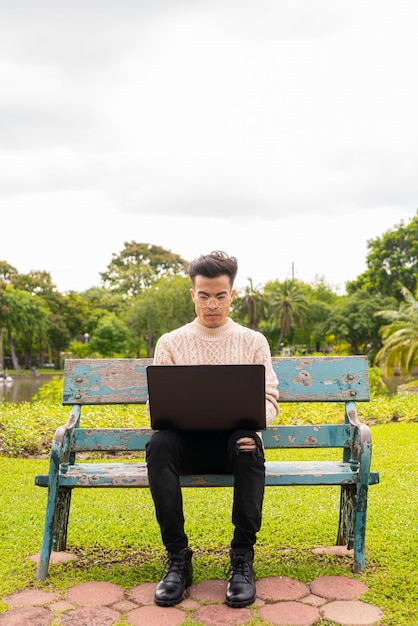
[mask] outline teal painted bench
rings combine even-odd
[[[370,471],[372,443],[370,428],[359,421],[355,402],[369,401],[368,364],[365,356],[344,357],[295,357],[273,358],[272,363],[279,379],[280,404],[291,402],[336,402],[342,411],[334,424],[320,425],[270,426],[263,434],[265,449],[302,448],[342,448],[341,461],[266,461],[266,486],[272,487],[295,485],[329,485],[340,486],[340,512],[336,544],[354,548],[354,572],[362,572],[365,567],[365,541],[368,487],[379,482],[379,473]],[[63,405],[72,406],[68,423],[55,431],[50,454],[49,474],[35,476],[35,485],[48,488],[44,532],[36,579],[43,580],[47,577],[51,551],[65,551],[72,491],[76,488],[148,488],[146,462],[77,462],[77,454],[98,451],[105,453],[143,451],[152,431],[148,428],[81,428],[82,405],[133,404],[144,404],[147,398],[146,368],[152,359],[70,359],[65,361],[64,376]],[[183,487],[224,487],[233,485],[233,475],[189,475],[180,477]]]

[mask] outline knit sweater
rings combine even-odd
[[[277,402],[279,395],[277,387],[278,381],[271,364],[271,358],[269,346],[265,337],[259,332],[243,327],[229,318],[225,324],[216,328],[208,328],[199,323],[197,319],[177,329],[163,335],[159,339],[156,346],[154,356],[154,363],[161,365],[188,365],[247,364],[259,363],[265,365],[266,387],[266,418],[267,424],[271,423],[278,413],[279,409]]]

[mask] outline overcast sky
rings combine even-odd
[[[311,283],[319,276],[343,294],[345,281],[355,279],[366,267],[367,242],[415,216],[418,206],[418,36],[418,3],[414,0],[62,0],[46,1],[0,0],[0,257],[21,272],[47,270],[60,291],[83,290],[100,283],[100,274],[128,240],[162,245],[187,259],[220,248],[239,257],[238,286],[294,277]]]

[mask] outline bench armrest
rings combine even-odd
[[[71,414],[66,424],[57,428],[53,438],[50,456],[50,460],[57,470],[60,464],[64,473],[68,467],[68,464],[74,462],[71,458],[72,454],[70,451],[70,441],[74,428],[79,424],[81,408],[81,405],[73,405]]]
[[[371,464],[372,442],[372,438],[370,429],[366,424],[362,424],[359,420],[356,407],[355,402],[351,401],[346,403],[346,415],[351,428],[350,442],[351,446],[351,454],[350,463],[353,470],[359,469],[359,480],[368,478]]]

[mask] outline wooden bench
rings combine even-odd
[[[365,567],[365,540],[368,486],[379,482],[379,473],[370,471],[372,442],[370,428],[359,421],[355,402],[369,401],[368,365],[366,356],[345,357],[295,357],[273,358],[272,363],[279,379],[280,404],[291,402],[325,402],[342,403],[340,416],[335,424],[319,425],[285,425],[270,426],[263,434],[264,448],[342,448],[342,461],[266,461],[266,486],[271,487],[294,485],[340,485],[340,513],[336,544],[354,548],[354,572],[362,572]],[[148,428],[80,428],[81,409],[83,405],[130,404],[145,403],[147,396],[146,368],[152,359],[70,359],[65,361],[63,404],[72,406],[68,423],[56,430],[50,454],[49,474],[35,476],[36,485],[48,488],[45,522],[37,579],[44,580],[47,576],[51,551],[62,551],[66,549],[71,496],[74,488],[107,488],[148,487],[146,462],[76,462],[77,454],[94,451],[109,452],[121,452],[144,451],[152,431]],[[183,487],[224,487],[233,485],[233,475],[188,475],[180,477]]]

